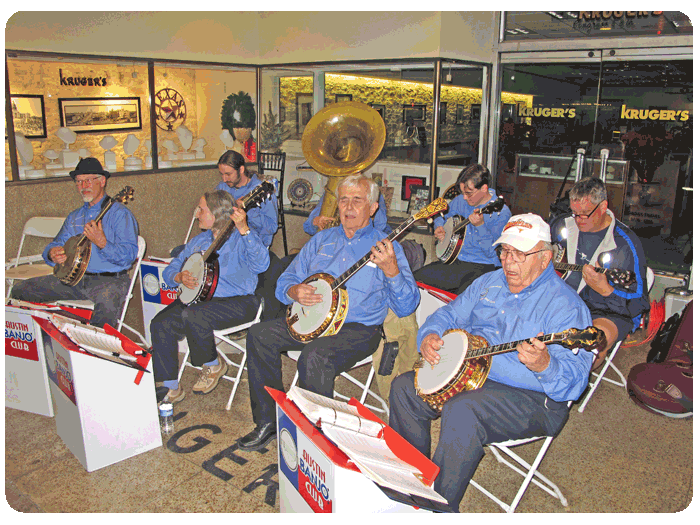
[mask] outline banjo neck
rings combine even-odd
[[[106,195],[100,211],[96,218],[94,219],[95,223],[98,223],[110,209],[115,200],[107,195]],[[82,233],[76,242],[76,246],[79,247],[83,246],[83,245],[87,239],[86,233]]]
[[[523,342],[529,342],[531,338],[495,345],[478,348],[472,348],[467,351],[466,355],[466,359],[476,358],[509,352],[515,350],[518,345]],[[534,338],[547,344],[559,343],[563,342],[566,338],[564,334],[558,333],[535,336]]]
[[[582,272],[584,265],[563,263],[554,263],[555,269],[563,271],[569,271]],[[600,267],[592,266],[595,271],[599,273],[607,274],[609,271],[609,269]]]
[[[499,196],[493,201],[489,200],[486,204],[480,208],[474,210],[473,213],[481,215],[485,213],[492,213],[495,211],[500,211],[503,206],[503,198]],[[452,231],[453,234],[458,232],[468,225],[470,222],[467,217],[455,225]]]
[[[271,196],[274,191],[274,187],[268,182],[265,181],[257,186],[249,193],[242,197],[243,203],[243,209],[246,213],[252,208],[257,206],[263,201]],[[208,261],[213,254],[218,251],[231,234],[235,226],[234,222],[231,218],[225,226],[218,234],[208,249],[203,253],[202,257],[204,261]]]
[[[371,251],[370,251],[341,275],[332,282],[331,287],[333,291],[342,286],[347,281],[366,264],[370,261],[371,255]],[[413,215],[405,221],[390,233],[386,239],[392,242],[414,224],[417,219]]]

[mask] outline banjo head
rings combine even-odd
[[[316,287],[316,293],[323,296],[322,302],[312,306],[304,306],[296,302],[289,306],[288,318],[296,316],[298,320],[288,326],[298,334],[303,335],[308,335],[312,334],[321,328],[326,323],[327,317],[333,315],[333,294],[330,283],[325,280],[313,277],[304,283]]]
[[[440,359],[437,365],[432,366],[423,360],[423,367],[418,369],[416,373],[416,385],[422,394],[432,394],[442,389],[450,383],[457,373],[462,365],[469,349],[469,340],[468,333],[462,330],[454,330],[442,336],[444,344],[441,350],[439,351]]]
[[[453,239],[454,227],[463,220],[461,216],[455,215],[446,220],[444,225],[445,235],[442,241],[437,241],[435,250],[437,258],[444,262],[445,262],[453,252],[454,248],[458,241]]]
[[[198,280],[198,284],[193,290],[181,284],[179,288],[179,297],[182,303],[187,304],[187,305],[193,302],[199,295],[204,285],[205,262],[202,253],[194,253],[184,263],[181,271],[188,271]]]

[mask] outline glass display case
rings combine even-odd
[[[558,180],[563,180],[568,169],[570,181],[574,181],[577,169],[577,158],[570,156],[565,156],[530,154],[518,154],[516,163],[517,171],[517,176],[542,178]],[[629,161],[608,159],[606,167],[605,183],[623,186],[628,179]],[[590,176],[601,178],[601,159],[584,158],[584,165],[581,177]]]

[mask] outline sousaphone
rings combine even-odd
[[[343,177],[362,172],[373,164],[383,148],[386,136],[386,128],[380,113],[365,103],[350,101],[331,104],[325,107],[313,116],[306,126],[302,138],[302,149],[305,159],[315,171],[328,177],[320,216],[333,217],[337,209],[336,189]]]

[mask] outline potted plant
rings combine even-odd
[[[282,136],[283,127],[281,122],[278,121],[277,116],[272,110],[271,101],[268,101],[268,112],[263,115],[263,122],[260,129],[261,143],[265,150],[273,153],[277,153],[281,152]]]
[[[222,128],[228,130],[239,142],[243,143],[250,138],[252,131],[256,124],[256,116],[255,107],[249,94],[242,91],[237,93],[233,93],[226,98],[223,104],[221,114],[221,120]]]

